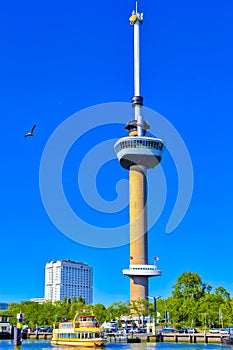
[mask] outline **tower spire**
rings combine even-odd
[[[143,99],[140,95],[140,27],[143,22],[143,14],[138,11],[138,3],[136,0],[136,11],[133,11],[133,12],[130,18],[130,23],[134,28],[134,95],[132,99],[132,102],[135,109],[135,119],[137,122],[137,130],[138,136],[143,136],[144,134],[144,125],[143,118],[140,113],[140,109],[143,104]]]

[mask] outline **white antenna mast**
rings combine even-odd
[[[137,122],[137,128],[138,136],[143,136],[144,134],[144,129],[143,131],[144,123],[143,118],[140,114],[140,109],[143,104],[143,99],[140,95],[140,25],[142,24],[143,20],[143,14],[138,12],[138,3],[136,0],[136,13],[134,10],[131,17],[130,18],[130,23],[134,28],[134,96],[132,99],[133,105],[135,109],[135,119]]]

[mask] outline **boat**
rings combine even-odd
[[[55,346],[62,345],[60,346],[87,347],[104,347],[106,344],[106,340],[104,337],[103,329],[100,326],[99,328],[94,315],[81,315],[77,312],[73,320],[74,321],[54,322],[53,325],[53,335],[51,341],[51,345]]]
[[[228,336],[224,337],[226,336],[221,337],[221,343],[224,344],[229,345],[233,345],[233,326],[231,326],[227,328],[228,332]]]
[[[221,338],[221,343],[225,345],[232,345],[233,343],[233,339],[229,337],[226,338],[224,337]]]
[[[224,344],[229,345],[233,345],[233,338],[232,334],[229,334],[226,338],[226,336],[221,337],[221,343]]]

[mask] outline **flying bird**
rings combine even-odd
[[[24,137],[33,136],[33,133],[36,126],[36,124],[34,125],[33,126],[30,131],[29,133],[28,131],[28,133],[24,135]]]

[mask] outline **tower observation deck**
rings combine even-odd
[[[146,132],[150,129],[149,124],[144,119],[141,113],[141,108],[143,105],[143,99],[140,93],[140,27],[143,22],[143,14],[138,11],[138,4],[136,1],[136,9],[132,14],[130,18],[130,24],[134,29],[134,95],[132,98],[132,105],[134,109],[134,120],[129,121],[125,128],[128,132],[128,136],[121,138],[115,143],[114,148],[120,163],[123,168],[129,170],[129,192],[130,240],[130,264],[129,268],[123,270],[123,274],[130,277],[130,300],[141,299],[146,299],[148,295],[148,278],[161,275],[162,271],[157,269],[157,266],[148,264],[148,246],[147,201],[147,169],[153,168],[161,162],[164,146],[164,141],[159,138],[146,136]]]

